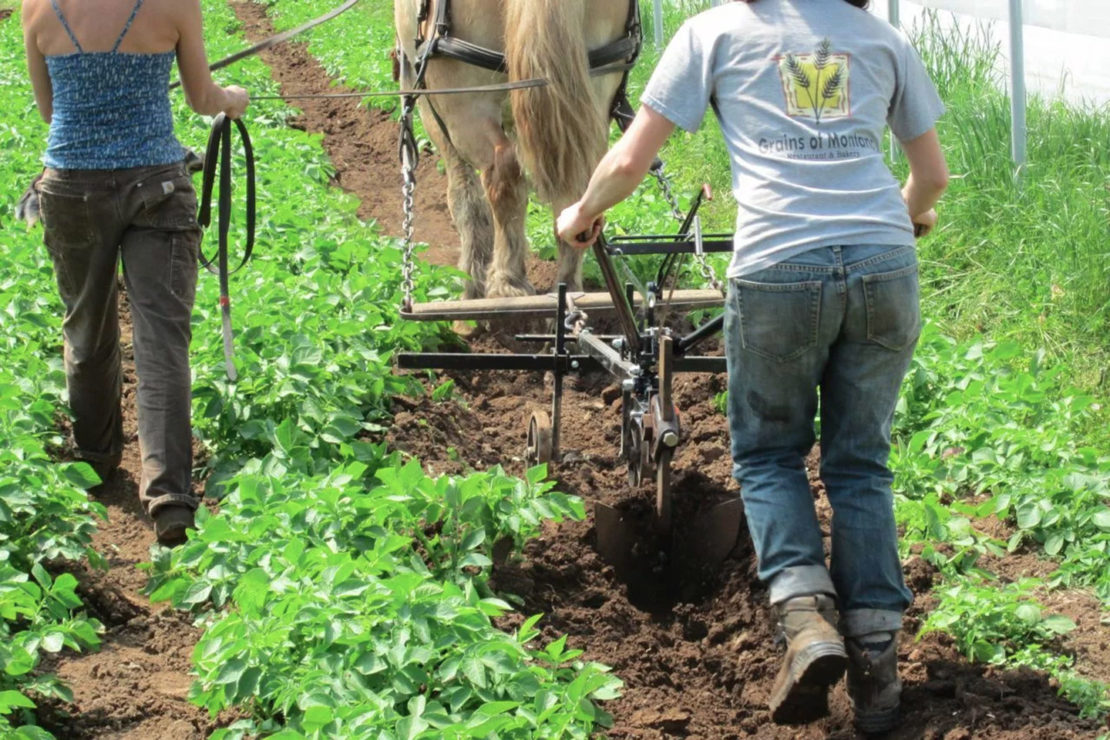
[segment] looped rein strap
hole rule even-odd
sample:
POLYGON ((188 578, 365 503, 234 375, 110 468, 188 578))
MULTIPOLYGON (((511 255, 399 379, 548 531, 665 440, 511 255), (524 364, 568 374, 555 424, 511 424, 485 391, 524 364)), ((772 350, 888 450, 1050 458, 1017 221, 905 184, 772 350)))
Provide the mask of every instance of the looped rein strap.
POLYGON ((229 288, 229 276, 246 265, 253 252, 256 222, 256 182, 253 149, 245 124, 240 120, 233 120, 242 141, 246 166, 247 183, 246 226, 246 244, 242 260, 234 270, 229 270, 228 244, 231 216, 231 138, 232 120, 222 113, 214 119, 205 152, 201 200, 198 221, 205 229, 211 224, 211 198, 216 176, 217 162, 219 166, 218 216, 218 249, 212 259, 200 254, 201 265, 219 276, 219 285, 226 373, 230 381, 237 381, 237 372, 234 365, 229 288))

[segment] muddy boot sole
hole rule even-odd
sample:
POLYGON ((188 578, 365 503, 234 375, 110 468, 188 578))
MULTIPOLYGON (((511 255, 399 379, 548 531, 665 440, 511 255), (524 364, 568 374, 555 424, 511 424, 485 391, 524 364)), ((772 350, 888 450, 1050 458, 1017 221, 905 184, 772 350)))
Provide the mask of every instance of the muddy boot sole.
POLYGON ((888 710, 863 714, 858 712, 855 717, 855 723, 858 730, 865 735, 875 735, 888 733, 897 727, 900 717, 900 707, 896 706, 888 710))
POLYGON ((805 724, 829 715, 827 696, 830 687, 838 682, 845 672, 848 658, 845 649, 837 643, 821 642, 806 646, 794 656, 784 674, 780 673, 769 702, 773 721, 777 724, 788 725, 805 724))

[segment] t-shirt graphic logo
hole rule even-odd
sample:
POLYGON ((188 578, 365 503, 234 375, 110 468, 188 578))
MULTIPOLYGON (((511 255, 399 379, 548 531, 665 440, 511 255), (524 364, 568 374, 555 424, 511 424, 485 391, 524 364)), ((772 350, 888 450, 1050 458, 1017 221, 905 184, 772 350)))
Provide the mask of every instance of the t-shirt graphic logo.
POLYGON ((801 54, 788 53, 777 59, 787 104, 787 114, 793 117, 812 118, 818 125, 823 120, 842 118, 850 116, 849 67, 850 55, 846 53, 831 53, 829 40, 825 38, 813 53, 801 54))

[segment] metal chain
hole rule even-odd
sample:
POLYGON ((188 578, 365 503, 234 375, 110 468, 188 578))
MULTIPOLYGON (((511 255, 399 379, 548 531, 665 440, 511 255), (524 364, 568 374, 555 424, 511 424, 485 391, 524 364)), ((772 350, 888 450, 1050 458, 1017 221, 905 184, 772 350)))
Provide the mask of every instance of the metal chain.
MULTIPOLYGON (((671 210, 672 216, 681 223, 685 218, 674 192, 673 184, 665 169, 665 165, 660 159, 657 166, 653 167, 651 171, 659 184, 664 198, 671 210)), ((699 249, 694 252, 695 261, 703 279, 722 295, 727 297, 727 291, 725 287, 709 264, 704 253, 699 249)))
POLYGON ((588 321, 588 316, 586 312, 576 307, 569 292, 566 297, 566 304, 567 311, 564 322, 564 327, 571 332, 572 336, 577 336, 586 328, 588 321))
POLYGON ((657 166, 652 167, 651 172, 656 179, 660 186, 664 199, 670 208, 672 216, 681 223, 684 219, 684 215, 679 205, 678 200, 673 191, 673 186, 670 178, 665 171, 665 163, 661 160, 657 160, 657 166))
POLYGON ((402 281, 403 298, 402 309, 406 312, 411 312, 413 304, 415 261, 414 256, 414 231, 415 209, 414 201, 416 184, 415 171, 418 156, 412 125, 412 117, 416 98, 407 98, 403 107, 401 119, 401 149, 403 188, 403 231, 404 235, 402 281))
POLYGON ((727 298, 727 291, 725 287, 718 278, 713 268, 709 265, 704 252, 701 248, 702 240, 700 221, 700 216, 694 219, 695 237, 697 247, 694 253, 695 261, 704 280, 723 296, 727 298))

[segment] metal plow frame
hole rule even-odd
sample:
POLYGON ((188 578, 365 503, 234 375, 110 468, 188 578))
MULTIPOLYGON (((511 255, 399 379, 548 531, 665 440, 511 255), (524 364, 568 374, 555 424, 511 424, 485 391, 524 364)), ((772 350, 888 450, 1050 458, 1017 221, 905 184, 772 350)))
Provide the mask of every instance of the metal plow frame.
MULTIPOLYGON (((528 421, 525 455, 530 464, 557 463, 560 459, 560 426, 564 379, 569 373, 608 372, 622 389, 621 457, 627 462, 631 487, 638 490, 646 479, 654 482, 653 530, 667 551, 680 544, 692 556, 709 565, 723 561, 735 547, 742 522, 742 506, 739 497, 722 502, 682 524, 684 531, 698 533, 690 543, 674 543, 670 464, 682 439, 681 421, 670 390, 676 372, 726 372, 724 357, 693 355, 696 345, 721 331, 723 316, 707 321, 690 334, 680 337, 657 322, 657 307, 668 303, 662 285, 650 282, 638 297, 631 286, 619 283, 612 255, 667 254, 669 260, 687 253, 731 251, 731 238, 721 234, 703 240, 698 229, 691 240, 688 231, 672 236, 623 237, 609 244, 601 237, 593 249, 606 284, 607 294, 587 294, 591 312, 614 311, 621 330, 619 336, 594 334, 583 318, 581 293, 573 299, 563 284, 553 296, 415 304, 403 317, 414 320, 488 320, 495 317, 534 317, 545 305, 554 309, 554 334, 518 335, 515 340, 550 348, 537 353, 404 353, 397 355, 398 368, 466 371, 499 370, 551 372, 555 379, 550 411, 534 411, 528 421), (632 307, 640 307, 639 322, 632 307)), ((619 571, 643 565, 635 546, 645 535, 615 507, 594 501, 594 513, 598 552, 619 571)), ((685 307, 720 308, 722 298, 719 292, 685 291, 700 294, 681 304, 685 307)), ((698 199, 686 223, 694 222, 698 199)))

